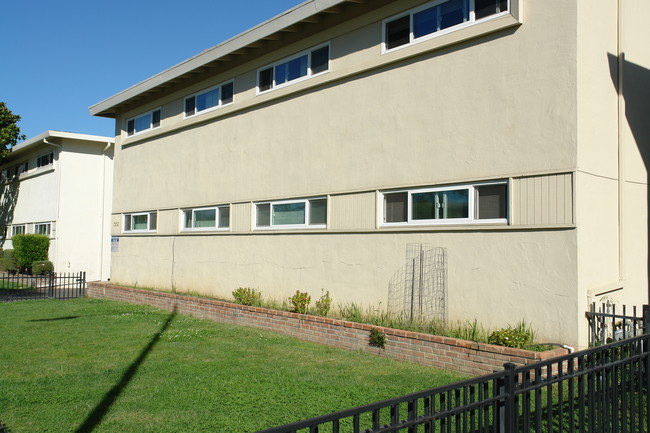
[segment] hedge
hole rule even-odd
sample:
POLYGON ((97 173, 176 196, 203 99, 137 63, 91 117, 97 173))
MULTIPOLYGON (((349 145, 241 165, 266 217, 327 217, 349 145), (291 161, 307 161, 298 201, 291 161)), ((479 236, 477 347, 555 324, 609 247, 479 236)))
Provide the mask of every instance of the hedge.
POLYGON ((32 264, 36 261, 45 261, 48 259, 49 239, 46 235, 36 234, 20 234, 12 237, 12 241, 14 249, 14 255, 18 269, 22 272, 31 272, 32 264))

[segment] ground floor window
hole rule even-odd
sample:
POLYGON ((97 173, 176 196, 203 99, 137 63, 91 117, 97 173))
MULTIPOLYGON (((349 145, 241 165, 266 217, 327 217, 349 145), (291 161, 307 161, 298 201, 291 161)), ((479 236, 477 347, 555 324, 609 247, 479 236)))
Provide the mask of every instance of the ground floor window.
POLYGON ((395 191, 383 192, 383 225, 460 223, 507 222, 507 182, 502 181, 493 183, 457 185, 431 188, 423 188, 395 191))
POLYGON ((327 223, 327 198, 322 197, 318 198, 255 203, 255 228, 325 228, 327 223))
POLYGON ((51 223, 36 223, 34 226, 34 233, 39 234, 45 235, 49 237, 51 234, 51 223))
POLYGON ((124 221, 123 232, 141 232, 156 231, 157 227, 157 211, 151 212, 144 212, 124 214, 124 221))

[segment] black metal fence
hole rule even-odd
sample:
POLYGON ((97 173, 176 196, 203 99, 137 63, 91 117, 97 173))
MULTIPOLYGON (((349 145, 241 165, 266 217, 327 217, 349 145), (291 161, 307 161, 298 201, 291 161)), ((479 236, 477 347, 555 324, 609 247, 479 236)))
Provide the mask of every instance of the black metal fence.
POLYGON ((646 332, 650 332, 650 329, 645 329, 644 323, 650 323, 650 306, 646 305, 639 312, 636 306, 630 308, 624 305, 618 307, 614 304, 609 304, 603 303, 598 308, 595 302, 590 305, 590 310, 585 313, 589 323, 589 346, 592 347, 640 335, 646 332))
POLYGON ((650 401, 648 397, 650 386, 650 333, 523 367, 506 364, 503 371, 443 387, 433 389, 265 430, 258 433, 337 433, 341 432, 362 433, 385 433, 394 432, 417 433, 466 433, 491 432, 495 433, 564 432, 608 432, 627 433, 648 432, 650 421, 650 401))
POLYGON ((0 302, 9 302, 21 300, 42 299, 68 299, 82 297, 86 294, 86 272, 80 272, 78 273, 54 273, 40 276, 32 275, 20 275, 0 274, 0 302))

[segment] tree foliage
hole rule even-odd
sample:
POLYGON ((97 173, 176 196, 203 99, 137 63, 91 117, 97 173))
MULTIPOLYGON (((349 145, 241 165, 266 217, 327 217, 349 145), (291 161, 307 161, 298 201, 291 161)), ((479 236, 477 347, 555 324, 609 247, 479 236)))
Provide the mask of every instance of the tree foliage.
POLYGON ((25 140, 25 135, 20 133, 20 129, 17 124, 21 118, 19 115, 13 114, 4 102, 0 102, 0 159, 4 158, 12 147, 16 144, 18 140, 25 140))

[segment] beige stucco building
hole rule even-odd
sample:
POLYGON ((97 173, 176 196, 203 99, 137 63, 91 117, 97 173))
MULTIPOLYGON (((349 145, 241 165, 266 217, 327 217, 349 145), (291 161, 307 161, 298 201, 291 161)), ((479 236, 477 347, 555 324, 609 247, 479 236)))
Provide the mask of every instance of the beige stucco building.
POLYGON ((110 210, 112 198, 114 138, 57 131, 47 131, 13 147, 11 151, 0 167, 0 184, 2 191, 0 206, 0 242, 5 250, 13 247, 11 239, 14 234, 35 233, 47 235, 50 239, 49 260, 53 262, 56 273, 85 272, 88 281, 105 280, 110 277, 110 210))
POLYGON ((542 340, 585 346, 587 303, 608 297, 620 303, 641 304, 648 301, 647 124, 649 61, 648 1, 516 0, 311 0, 89 108, 92 115, 116 118, 115 179, 112 224, 113 236, 120 237, 112 254, 112 281, 124 284, 200 292, 228 298, 236 287, 257 287, 268 297, 282 298, 300 290, 319 297, 321 287, 330 291, 335 303, 353 303, 385 308, 391 279, 404 268, 408 244, 424 244, 447 249, 443 316, 450 320, 476 320, 488 329, 527 319, 542 340))

